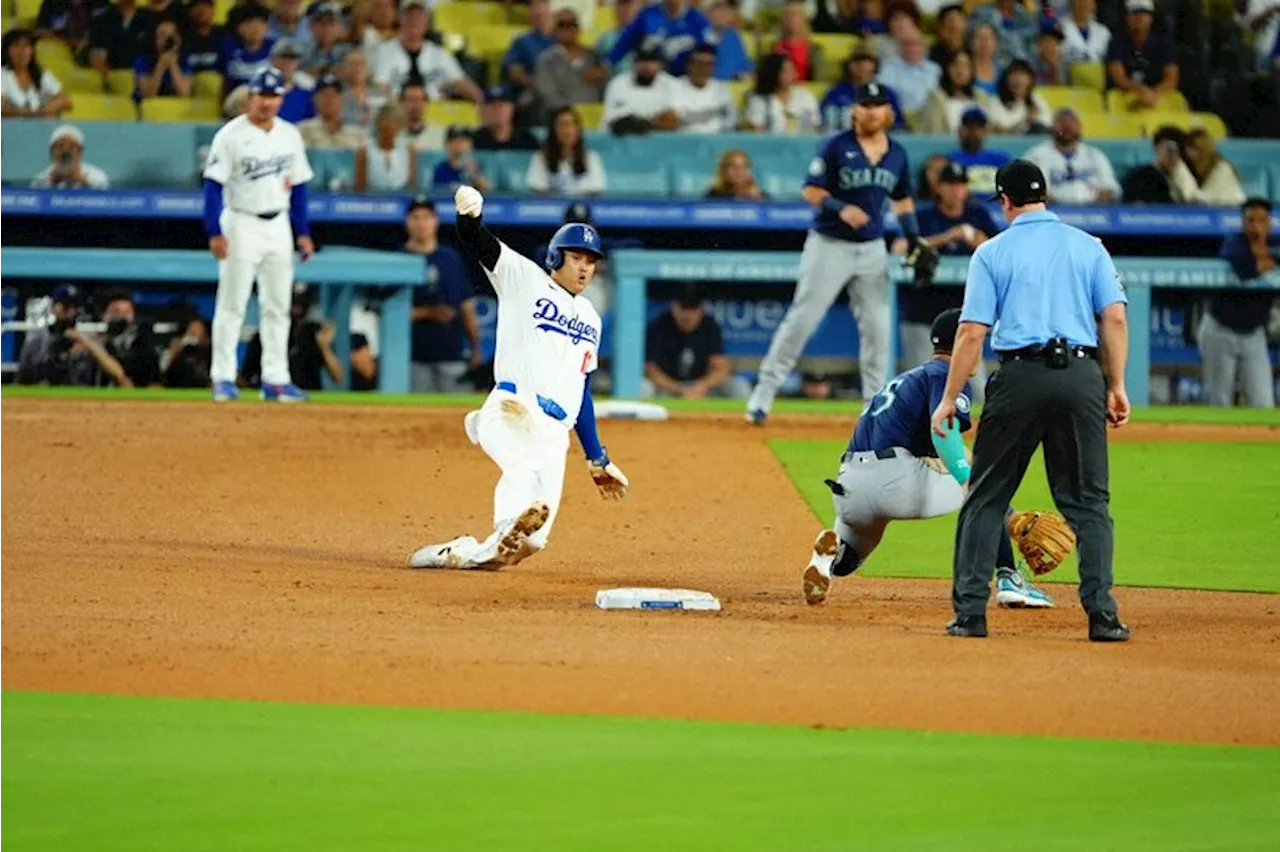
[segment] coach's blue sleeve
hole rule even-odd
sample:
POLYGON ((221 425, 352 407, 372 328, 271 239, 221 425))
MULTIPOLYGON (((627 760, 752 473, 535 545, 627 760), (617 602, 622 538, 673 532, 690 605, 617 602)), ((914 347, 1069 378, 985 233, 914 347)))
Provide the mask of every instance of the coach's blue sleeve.
POLYGON ((203 180, 204 198, 203 216, 207 235, 212 238, 221 235, 220 218, 223 206, 223 189, 222 184, 214 180, 207 178, 203 180))
POLYGON ((590 390, 590 384, 589 379, 584 382, 583 398, 576 423, 574 427, 588 461, 596 461, 602 459, 607 463, 607 455, 599 440, 593 401, 590 390))
POLYGON ((307 185, 303 183, 292 186, 290 202, 290 220, 295 237, 309 236, 308 208, 308 200, 307 185))

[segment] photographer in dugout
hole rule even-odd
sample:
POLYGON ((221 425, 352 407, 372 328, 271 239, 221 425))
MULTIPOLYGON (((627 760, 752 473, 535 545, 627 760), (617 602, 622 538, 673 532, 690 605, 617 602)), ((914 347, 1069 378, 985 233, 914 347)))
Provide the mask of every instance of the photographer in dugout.
POLYGON ((132 386, 144 387, 157 383, 160 375, 159 361, 151 328, 138 322, 136 304, 126 291, 111 291, 105 299, 101 319, 107 326, 104 343, 106 350, 120 365, 132 386))
POLYGON ((52 322, 46 327, 27 332, 20 355, 17 383, 27 385, 45 384, 60 386, 92 386, 97 384, 101 372, 122 386, 130 386, 130 381, 121 364, 94 339, 93 335, 82 333, 75 326, 87 301, 85 292, 73 284, 65 284, 54 290, 50 312, 52 322))

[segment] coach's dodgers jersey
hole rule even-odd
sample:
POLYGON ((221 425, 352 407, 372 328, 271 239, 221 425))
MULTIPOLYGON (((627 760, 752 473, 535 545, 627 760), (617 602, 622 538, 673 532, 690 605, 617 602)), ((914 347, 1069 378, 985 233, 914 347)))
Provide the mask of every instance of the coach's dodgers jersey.
POLYGON ((602 322, 596 310, 584 296, 574 296, 554 282, 542 268, 503 243, 494 271, 490 271, 481 264, 498 297, 498 312, 494 371, 495 381, 514 381, 521 395, 535 394, 552 400, 564 410, 566 417, 561 423, 568 429, 574 426, 580 409, 587 375, 597 368, 602 322))
POLYGON ((904 148, 891 138, 886 153, 875 166, 869 164, 853 131, 849 130, 835 135, 824 143, 810 164, 804 185, 826 189, 833 197, 862 209, 870 218, 865 226, 856 230, 849 227, 833 212, 820 207, 815 214, 813 230, 834 238, 859 242, 883 238, 883 216, 886 199, 898 200, 910 197, 911 191, 908 156, 904 148))
MULTIPOLYGON (((949 366, 948 362, 935 358, 924 364, 896 376, 868 402, 861 415, 848 448, 853 453, 900 447, 919 457, 936 457, 937 453, 930 438, 932 413, 941 400, 945 387, 949 366)), ((956 402, 957 417, 962 433, 971 427, 969 387, 967 382, 956 402)))
POLYGON ((218 182, 224 186, 224 204, 227 209, 253 214, 282 212, 289 208, 292 187, 310 181, 314 175, 307 158, 303 141, 295 126, 279 118, 275 119, 270 131, 265 131, 251 123, 247 116, 242 115, 228 122, 214 136, 203 173, 204 177, 218 182))

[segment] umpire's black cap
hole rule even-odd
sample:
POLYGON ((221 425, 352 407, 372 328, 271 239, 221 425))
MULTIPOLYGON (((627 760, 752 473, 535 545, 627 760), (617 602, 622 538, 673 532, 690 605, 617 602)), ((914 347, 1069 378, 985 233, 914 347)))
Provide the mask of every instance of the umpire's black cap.
POLYGON ((1047 182, 1040 168, 1030 161, 1019 159, 1015 159, 998 170, 995 181, 995 193, 990 200, 997 201, 1002 196, 1007 197, 1011 204, 1016 206, 1047 201, 1047 182))
POLYGON ((958 330, 961 315, 961 311, 958 307, 941 312, 934 320, 931 327, 931 341, 936 352, 951 352, 958 330))

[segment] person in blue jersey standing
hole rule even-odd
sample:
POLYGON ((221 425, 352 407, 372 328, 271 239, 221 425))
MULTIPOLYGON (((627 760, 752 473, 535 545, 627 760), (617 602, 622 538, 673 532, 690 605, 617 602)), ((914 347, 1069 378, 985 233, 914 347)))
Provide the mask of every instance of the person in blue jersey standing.
MULTIPOLYGON (((932 359, 895 377, 866 403, 842 460, 837 479, 825 481, 833 494, 835 524, 818 535, 802 583, 807 604, 816 605, 825 601, 833 578, 849 576, 867 560, 880 542, 890 521, 937 517, 956 511, 963 504, 970 466, 963 449, 934 438, 929 419, 946 386, 950 356, 960 318, 960 309, 950 309, 938 315, 931 324, 932 359)), ((1015 608, 1052 608, 1052 599, 1025 579, 1017 566, 1008 530, 1003 532, 995 559, 998 603, 1015 608)), ((969 385, 965 384, 955 400, 959 432, 970 430, 969 385)))
POLYGON ((694 48, 700 45, 717 43, 717 37, 710 21, 706 16, 683 0, 664 0, 644 8, 622 32, 606 58, 615 66, 629 55, 641 50, 658 50, 664 55, 667 72, 675 76, 683 76, 688 59, 694 48))
POLYGON ((793 302, 775 333, 747 406, 747 421, 761 426, 765 422, 779 387, 795 366, 803 350, 840 291, 847 288, 860 339, 859 363, 863 396, 868 398, 884 385, 891 357, 891 294, 884 231, 884 212, 889 202, 913 251, 920 240, 911 189, 910 168, 906 150, 884 132, 895 121, 888 92, 876 82, 862 86, 852 113, 852 127, 826 140, 810 163, 801 197, 816 209, 813 225, 805 240, 793 302))
POLYGON ((990 567, 1000 545, 1002 520, 1036 450, 1043 445, 1044 465, 1052 497, 1076 536, 1078 545, 1079 597, 1088 618, 1090 641, 1127 642, 1130 630, 1120 621, 1112 593, 1114 532, 1109 506, 1110 497, 1106 425, 1123 426, 1131 414, 1125 384, 1128 339, 1125 295, 1115 265, 1100 240, 1047 212, 1048 184, 1040 168, 1028 160, 1015 160, 997 173, 996 193, 1009 228, 977 249, 969 265, 963 306, 945 387, 931 417, 934 434, 944 441, 960 439, 954 429, 969 405, 964 389, 989 331, 1001 365, 987 385, 987 398, 975 439, 969 492, 960 511, 954 552, 952 601, 955 617, 947 626, 949 636, 985 637, 990 567))

